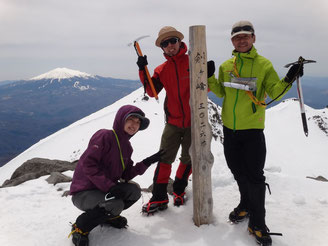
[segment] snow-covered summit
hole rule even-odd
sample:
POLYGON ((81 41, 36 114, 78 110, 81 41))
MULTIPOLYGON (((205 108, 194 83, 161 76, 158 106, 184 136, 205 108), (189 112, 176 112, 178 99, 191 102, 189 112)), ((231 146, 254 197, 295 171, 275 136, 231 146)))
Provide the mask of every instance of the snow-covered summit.
POLYGON ((58 80, 62 79, 66 79, 74 77, 86 78, 91 77, 93 78, 94 76, 87 73, 78 71, 79 70, 74 70, 66 68, 57 68, 48 72, 32 78, 29 80, 33 80, 52 79, 58 79, 58 80))
MULTIPOLYGON (((273 246, 307 246, 311 245, 320 246, 327 245, 328 198, 327 187, 328 183, 315 180, 317 176, 328 177, 327 158, 328 135, 320 126, 327 125, 328 109, 316 110, 306 106, 309 130, 308 138, 304 135, 300 116, 299 103, 294 99, 289 99, 267 110, 265 132, 267 148, 267 157, 265 169, 266 181, 270 185, 272 193, 266 200, 266 222, 272 232, 282 232, 284 237, 273 237, 273 246), (318 123, 319 116, 323 121, 318 123)), ((196 228, 193 222, 193 201, 192 182, 189 182, 186 192, 188 200, 184 206, 177 207, 173 206, 173 198, 169 196, 169 208, 153 216, 142 216, 140 212, 142 205, 151 198, 151 193, 142 192, 142 197, 130 208, 123 211, 122 215, 128 219, 128 229, 124 230, 103 226, 99 226, 89 233, 90 245, 106 246, 110 245, 161 246, 209 246, 213 245, 234 246, 255 246, 256 242, 247 231, 247 222, 232 225, 226 222, 229 214, 239 201, 238 188, 225 161, 223 146, 218 139, 211 142, 211 151, 214 157, 212 172, 213 223, 196 228)), ((1 204, 0 209, 0 245, 23 246, 72 246, 72 240, 66 236, 71 232, 71 225, 82 212, 73 205, 70 197, 63 197, 62 192, 70 188, 70 183, 60 183, 53 185, 46 182, 48 175, 35 180, 28 181, 18 186, 0 189, 1 204)), ((0 184, 10 177, 15 170, 26 161, 35 157, 71 161, 78 160, 86 148, 91 137, 98 129, 111 128, 116 112, 122 105, 131 104, 142 109, 151 122, 147 130, 139 132, 130 140, 134 150, 132 159, 137 162, 158 151, 162 132, 165 122, 163 107, 165 92, 159 94, 159 104, 153 99, 143 101, 143 88, 141 87, 131 94, 100 110, 43 139, 0 168, 0 184)), ((152 165, 142 176, 138 176, 133 180, 145 189, 152 183, 156 165, 152 165)), ((172 166, 172 176, 173 178, 180 161, 177 157, 172 166)), ((73 171, 68 171, 63 174, 72 177, 73 171)))

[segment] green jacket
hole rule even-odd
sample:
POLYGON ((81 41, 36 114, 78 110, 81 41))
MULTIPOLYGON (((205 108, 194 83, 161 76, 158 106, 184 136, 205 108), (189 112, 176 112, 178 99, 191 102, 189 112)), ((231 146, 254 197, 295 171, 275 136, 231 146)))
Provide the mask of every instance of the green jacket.
POLYGON ((234 130, 257 129, 264 129, 265 115, 265 107, 260 106, 253 103, 246 91, 238 89, 223 86, 223 82, 231 82, 231 71, 237 78, 236 69, 238 72, 240 77, 257 77, 257 83, 256 81, 257 90, 252 94, 260 101, 265 101, 266 94, 271 98, 275 98, 278 96, 277 100, 281 99, 286 92, 290 89, 287 82, 284 81, 284 79, 280 80, 270 61, 257 53, 257 51, 254 46, 249 52, 245 53, 233 52, 234 57, 224 62, 219 69, 219 76, 218 81, 213 74, 208 80, 209 89, 219 97, 224 97, 222 108, 222 118, 224 126, 234 130), (287 86, 288 87, 284 93, 280 96, 279 96, 287 86), (234 61, 236 65, 234 67, 234 61))

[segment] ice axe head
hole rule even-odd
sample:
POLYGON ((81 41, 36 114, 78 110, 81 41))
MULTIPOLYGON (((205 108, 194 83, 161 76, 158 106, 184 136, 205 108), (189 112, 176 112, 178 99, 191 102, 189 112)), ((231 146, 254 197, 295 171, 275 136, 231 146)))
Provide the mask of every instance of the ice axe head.
POLYGON ((129 43, 128 46, 131 46, 133 44, 135 49, 138 56, 143 56, 139 45, 138 42, 140 40, 144 38, 149 37, 149 35, 145 35, 147 36, 142 36, 134 40, 133 43, 129 43))
POLYGON ((133 44, 134 44, 140 40, 147 37, 151 37, 149 35, 146 35, 139 37, 132 42, 127 45, 130 46, 133 44))
POLYGON ((129 43, 128 46, 131 46, 133 44, 134 48, 136 51, 138 56, 143 56, 138 42, 139 40, 150 36, 147 35, 146 36, 142 36, 134 40, 134 42, 132 43, 129 43))
POLYGON ((290 63, 287 64, 283 67, 287 68, 291 66, 291 65, 300 64, 315 63, 317 62, 313 60, 308 60, 304 59, 301 55, 298 60, 299 61, 297 61, 290 63))

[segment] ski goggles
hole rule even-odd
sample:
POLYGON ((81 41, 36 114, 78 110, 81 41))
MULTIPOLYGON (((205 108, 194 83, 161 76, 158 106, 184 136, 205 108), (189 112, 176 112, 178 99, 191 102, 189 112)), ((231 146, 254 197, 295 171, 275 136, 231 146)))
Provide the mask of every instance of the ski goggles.
POLYGON ((249 25, 244 25, 246 26, 239 26, 232 29, 231 34, 232 35, 239 32, 244 31, 250 32, 254 33, 254 31, 253 27, 249 25))
POLYGON ((160 43, 160 46, 163 48, 165 48, 170 44, 168 43, 175 44, 177 43, 179 39, 175 37, 173 38, 171 38, 164 41, 160 43))

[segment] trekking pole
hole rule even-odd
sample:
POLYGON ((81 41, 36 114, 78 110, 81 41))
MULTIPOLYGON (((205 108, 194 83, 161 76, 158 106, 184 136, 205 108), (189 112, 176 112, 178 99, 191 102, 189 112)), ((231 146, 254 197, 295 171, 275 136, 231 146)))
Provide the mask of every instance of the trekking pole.
MULTIPOLYGON (((306 137, 308 136, 308 128, 306 116, 305 112, 304 99, 301 84, 300 76, 298 75, 296 79, 297 89, 298 96, 300 107, 302 121, 304 133, 305 133, 306 137)), ((298 61, 287 64, 284 66, 287 68, 292 65, 299 64, 301 65, 309 63, 314 63, 317 61, 311 60, 305 60, 301 55, 298 60, 298 61)))
MULTIPOLYGON (((149 82, 152 92, 157 102, 159 103, 158 95, 156 91, 150 75, 148 69, 146 65, 145 67, 144 67, 148 82, 149 82)), ((142 52, 140 48, 140 46, 138 42, 139 40, 150 36, 142 36, 138 38, 133 42, 133 43, 135 49, 138 56, 143 56, 142 52)), ((131 43, 127 45, 129 46, 133 44, 132 43, 131 43)))

